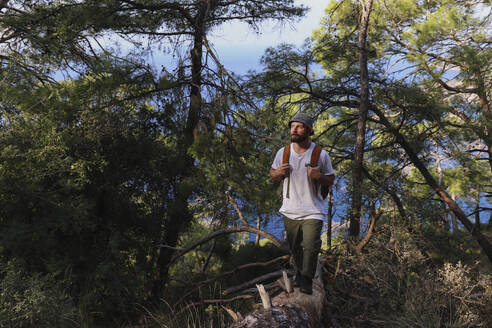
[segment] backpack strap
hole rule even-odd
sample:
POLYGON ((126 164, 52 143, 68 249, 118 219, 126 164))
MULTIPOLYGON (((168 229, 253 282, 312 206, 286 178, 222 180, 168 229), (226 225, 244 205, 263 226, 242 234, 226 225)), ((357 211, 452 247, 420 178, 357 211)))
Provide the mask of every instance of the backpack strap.
POLYGON ((322 147, 318 145, 313 149, 313 150, 311 158, 310 166, 313 167, 318 166, 318 163, 321 151, 322 151, 322 147))
POLYGON ((282 164, 289 163, 290 151, 290 144, 284 147, 284 148, 282 164))
MULTIPOLYGON (((317 145, 313 150, 311 158, 310 166, 313 167, 318 166, 318 163, 322 148, 321 146, 317 145)), ((316 185, 316 189, 319 187, 321 191, 321 194, 324 200, 326 198, 329 192, 329 186, 320 186, 316 185)))
MULTIPOLYGON (((290 148, 291 148, 290 144, 284 147, 284 149, 282 163, 283 164, 289 163, 290 153, 290 148)), ((289 198, 290 180, 289 176, 285 178, 289 179, 287 181, 287 187, 286 198, 289 198)))

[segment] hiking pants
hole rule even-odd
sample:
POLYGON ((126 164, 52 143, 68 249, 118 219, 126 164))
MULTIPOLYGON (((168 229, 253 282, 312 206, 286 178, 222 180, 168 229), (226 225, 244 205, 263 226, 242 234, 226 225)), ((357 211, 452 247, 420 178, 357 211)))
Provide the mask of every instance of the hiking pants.
POLYGON ((294 220, 284 217, 284 222, 288 244, 293 257, 296 268, 303 275, 310 278, 314 278, 316 271, 318 259, 318 254, 321 247, 321 239, 320 237, 323 224, 323 221, 316 219, 310 219, 294 220))

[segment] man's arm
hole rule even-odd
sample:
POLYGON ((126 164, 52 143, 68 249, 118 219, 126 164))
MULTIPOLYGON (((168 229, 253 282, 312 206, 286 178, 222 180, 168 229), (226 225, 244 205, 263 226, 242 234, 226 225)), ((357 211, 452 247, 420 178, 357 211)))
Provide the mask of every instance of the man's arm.
POLYGON ((287 163, 283 163, 285 164, 281 164, 281 165, 278 169, 270 168, 270 174, 271 178, 275 181, 280 181, 284 178, 289 175, 290 171, 290 165, 287 163))

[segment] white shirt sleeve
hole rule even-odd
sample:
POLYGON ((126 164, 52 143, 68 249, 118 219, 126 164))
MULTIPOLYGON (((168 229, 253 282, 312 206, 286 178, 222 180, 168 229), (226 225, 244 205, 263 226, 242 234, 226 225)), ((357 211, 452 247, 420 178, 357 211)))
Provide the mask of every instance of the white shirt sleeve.
POLYGON ((271 167, 274 169, 278 169, 281 166, 283 158, 284 147, 283 147, 277 151, 276 155, 271 167))

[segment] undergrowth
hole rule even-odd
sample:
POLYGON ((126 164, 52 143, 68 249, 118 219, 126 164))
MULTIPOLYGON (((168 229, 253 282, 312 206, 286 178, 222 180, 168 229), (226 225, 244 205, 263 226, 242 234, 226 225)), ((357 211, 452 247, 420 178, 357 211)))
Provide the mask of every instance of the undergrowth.
MULTIPOLYGON (((363 327, 492 327, 492 282, 490 262, 481 260, 479 256, 464 256, 468 263, 456 260, 457 249, 447 261, 445 255, 435 248, 435 244, 450 243, 445 238, 452 238, 453 234, 432 234, 428 231, 421 233, 404 227, 380 226, 362 255, 356 256, 349 253, 343 245, 324 264, 327 295, 327 312, 331 315, 324 317, 324 327, 363 327)), ((473 242, 457 232, 452 243, 464 250, 475 247, 473 242)))

